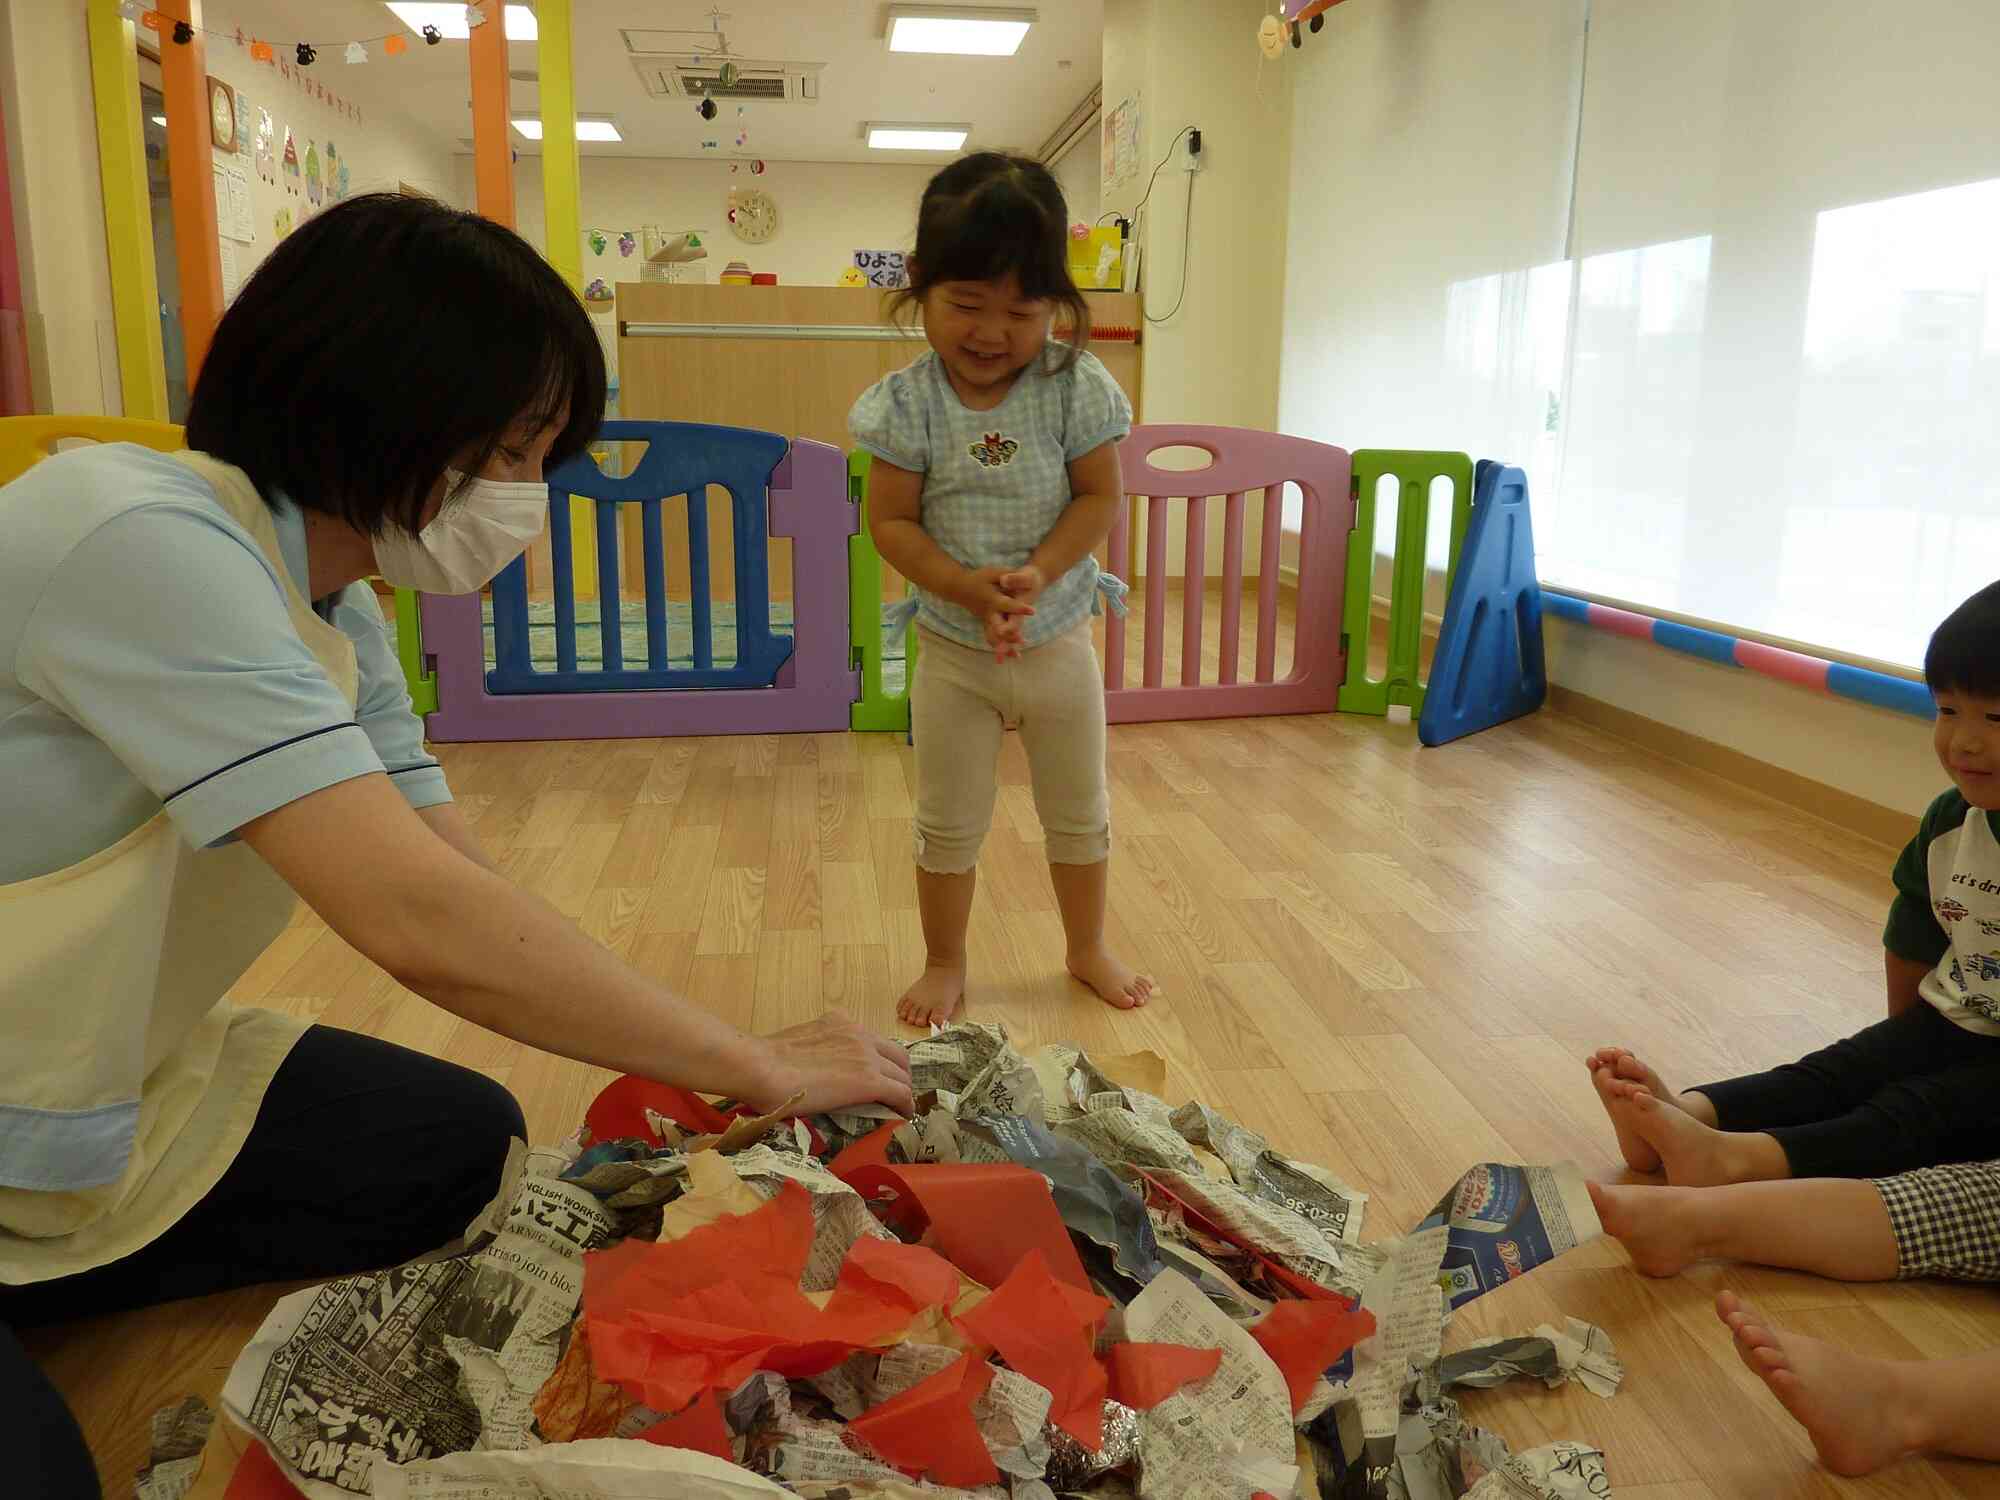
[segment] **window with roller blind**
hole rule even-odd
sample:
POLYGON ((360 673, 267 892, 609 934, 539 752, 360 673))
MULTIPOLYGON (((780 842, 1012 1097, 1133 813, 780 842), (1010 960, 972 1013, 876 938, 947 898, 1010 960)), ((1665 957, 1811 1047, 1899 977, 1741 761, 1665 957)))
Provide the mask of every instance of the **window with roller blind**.
POLYGON ((1522 464, 1532 480, 1540 574, 1548 584, 1892 663, 1917 664, 1930 629, 1960 598, 2000 575, 2000 110, 1990 71, 2000 52, 2000 7, 1981 0, 1675 0, 1591 0, 1573 5, 1459 1, 1412 8, 1338 7, 1294 87, 1294 176, 1281 417, 1288 428, 1352 446, 1454 447, 1522 464))

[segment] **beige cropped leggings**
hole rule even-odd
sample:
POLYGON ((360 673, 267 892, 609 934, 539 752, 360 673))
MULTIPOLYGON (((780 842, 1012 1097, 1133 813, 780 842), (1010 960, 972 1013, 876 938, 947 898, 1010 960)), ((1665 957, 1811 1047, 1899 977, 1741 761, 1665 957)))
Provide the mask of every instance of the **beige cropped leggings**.
POLYGON ((1003 664, 989 650, 969 648, 924 630, 911 692, 912 724, 918 775, 915 852, 919 867, 934 874, 958 874, 974 868, 991 822, 997 793, 996 764, 1004 728, 1017 725, 1029 760, 1034 800, 1044 830, 1049 863, 1088 866, 1106 859, 1110 848, 1104 691, 1088 621, 1080 626, 1003 664))

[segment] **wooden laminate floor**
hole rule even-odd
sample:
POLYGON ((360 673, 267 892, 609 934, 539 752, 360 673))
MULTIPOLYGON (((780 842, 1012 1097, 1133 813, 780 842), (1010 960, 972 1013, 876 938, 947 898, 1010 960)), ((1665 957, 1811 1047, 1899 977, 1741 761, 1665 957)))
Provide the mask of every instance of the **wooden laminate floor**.
MULTIPOLYGON (((1547 712, 1440 750, 1419 750, 1412 728, 1351 716, 1115 728, 1109 744, 1116 826, 1111 919, 1117 943, 1165 982, 1166 996, 1141 1012, 1113 1014, 1068 981, 1020 746, 1009 737, 971 937, 974 1017, 1001 1021, 1026 1046, 1062 1038, 1108 1052, 1153 1047, 1169 1060, 1169 1094, 1206 1099, 1371 1193, 1367 1238, 1405 1229, 1474 1161, 1576 1159, 1594 1176, 1620 1165, 1580 1059, 1592 1046, 1619 1041, 1689 1082, 1771 1064, 1874 1019, 1882 1008, 1879 937, 1892 851, 1547 712)), ((751 1029, 778 1029, 834 1005, 889 1029, 899 985, 922 959, 909 855, 914 765, 900 737, 835 735, 441 747, 460 800, 505 869, 658 979, 751 1029)), ((1792 1327, 1903 1357, 1957 1355, 2000 1342, 2000 1308, 1990 1290, 1923 1284, 1849 1287, 1788 1273, 1709 1264, 1668 1282, 1641 1279, 1607 1241, 1480 1301, 1454 1323, 1456 1342, 1576 1315, 1611 1331, 1630 1373, 1616 1400, 1522 1384, 1467 1397, 1468 1415, 1522 1448, 1569 1436, 1604 1447, 1618 1495, 1639 1500, 1737 1500, 1820 1495, 2000 1496, 2000 1466, 1911 1462, 1871 1481, 1838 1481, 1815 1468, 1801 1436, 1734 1356, 1709 1304, 1718 1287, 1743 1289, 1792 1327)), ((269 1287, 36 1334, 31 1342, 79 1411, 112 1494, 128 1494, 149 1412, 191 1390, 214 1401, 229 1363, 273 1299, 269 1287)), ((400 990, 305 913, 239 984, 235 994, 465 1062, 512 1087, 539 1139, 568 1133, 607 1074, 511 1045, 400 990)))

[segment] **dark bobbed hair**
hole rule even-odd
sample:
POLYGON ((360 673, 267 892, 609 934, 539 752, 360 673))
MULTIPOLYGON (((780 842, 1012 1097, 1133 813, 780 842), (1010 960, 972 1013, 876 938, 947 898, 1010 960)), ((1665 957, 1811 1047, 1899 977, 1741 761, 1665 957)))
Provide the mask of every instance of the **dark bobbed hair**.
POLYGON ((547 457, 550 469, 583 451, 603 420, 607 379, 602 347, 577 296, 547 262, 515 233, 489 220, 420 196, 384 193, 359 196, 329 208, 287 236, 258 268, 220 321, 194 390, 187 425, 188 446, 244 469, 268 501, 274 490, 374 537, 390 526, 418 531, 426 501, 449 466, 476 475, 520 424, 540 428, 568 413, 547 457))
POLYGON ((908 286, 892 295, 891 312, 915 315, 928 291, 946 282, 990 282, 1015 274, 1026 298, 1052 301, 1065 312, 1073 330, 1052 368, 1064 370, 1072 367, 1091 334, 1090 307, 1070 274, 1068 262, 1068 213, 1059 184, 1045 166, 1028 158, 983 151, 963 158, 935 174, 922 198, 908 286))
POLYGON ((1939 625, 1931 637, 1924 662, 1925 679, 1932 692, 1959 692, 2000 699, 2000 581, 1973 594, 1939 625))

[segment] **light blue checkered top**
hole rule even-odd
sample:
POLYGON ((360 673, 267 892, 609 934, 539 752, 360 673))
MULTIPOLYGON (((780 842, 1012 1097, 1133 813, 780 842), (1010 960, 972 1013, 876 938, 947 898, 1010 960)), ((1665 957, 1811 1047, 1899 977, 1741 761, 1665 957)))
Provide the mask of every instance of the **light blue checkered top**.
MULTIPOLYGON (((989 411, 971 411, 960 401, 936 352, 927 352, 907 368, 885 377, 860 397, 850 413, 850 427, 857 445, 887 463, 924 475, 920 518, 923 528, 945 552, 967 568, 1024 566, 1073 498, 1067 464, 1130 433, 1133 413, 1123 392, 1096 358, 1085 352, 1067 372, 1050 373, 1039 359, 1026 368, 1000 405, 989 411)), ((1024 631, 1024 643, 1032 647, 1071 630, 1096 609, 1100 592, 1121 609, 1125 587, 1088 556, 1046 589, 1024 631)), ((928 593, 918 594, 918 617, 926 627, 953 641, 976 647, 985 645, 983 624, 963 607, 928 593)))

